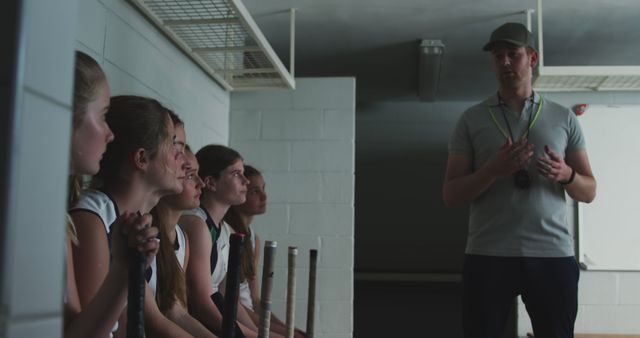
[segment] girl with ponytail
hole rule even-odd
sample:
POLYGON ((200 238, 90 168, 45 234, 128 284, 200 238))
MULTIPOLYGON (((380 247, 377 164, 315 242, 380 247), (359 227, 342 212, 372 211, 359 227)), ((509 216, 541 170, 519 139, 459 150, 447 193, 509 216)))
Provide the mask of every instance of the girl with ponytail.
MULTIPOLYGON (((259 260, 260 248, 260 239, 251 227, 254 216, 266 213, 267 196, 264 179, 260 171, 249 165, 244 165, 244 175, 249 181, 247 189, 246 199, 243 204, 231 206, 224 217, 224 221, 236 232, 245 234, 248 239, 243 247, 241 276, 241 280, 239 298, 241 303, 257 326, 259 323, 259 313, 255 310, 260 308, 260 292, 256 278, 256 272, 259 260)), ((270 331, 285 335, 287 332, 285 323, 271 313, 270 331)), ((302 338, 306 336, 305 332, 297 329, 294 332, 294 338, 302 338)))
MULTIPOLYGON (((150 211, 163 196, 182 192, 184 136, 176 133, 169 110, 153 99, 136 96, 117 96, 111 98, 105 120, 115 135, 114 141, 109 143, 100 163, 100 169, 92 181, 93 189, 84 191, 70 213, 75 224, 80 245, 73 249, 74 266, 81 304, 90 303, 96 296, 107 275, 116 267, 110 263, 115 260, 118 249, 114 246, 115 227, 119 218, 135 219, 137 223, 147 227, 152 221, 150 211)), ((146 335, 152 337, 192 337, 188 333, 163 316, 155 303, 153 293, 157 282, 156 263, 154 258, 149 264, 145 289, 144 317, 146 335)), ((117 333, 126 331, 125 316, 121 316, 117 333)), ((144 240, 148 243, 158 242, 153 238, 144 240)), ((157 235, 157 228, 149 227, 153 232, 157 235)), ((122 314, 126 314, 126 310, 122 308, 122 314)))
MULTIPOLYGON (((200 197, 200 207, 183 213, 179 223, 191 240, 191 255, 186 272, 189 307, 193 315, 211 331, 216 333, 221 332, 223 303, 223 281, 226 276, 230 244, 229 239, 233 229, 222 219, 229 208, 245 202, 249 180, 245 177, 243 160, 239 153, 228 147, 221 145, 207 145, 198 151, 196 155, 199 166, 198 172, 204 183, 200 197)), ((244 307, 238 305, 236 338, 256 338, 258 328, 244 307)), ((271 338, 284 338, 281 334, 270 332, 271 338)), ((245 247, 250 243, 245 242, 245 247)))
MULTIPOLYGON (((183 189, 181 193, 163 197, 152 210, 153 219, 153 226, 158 228, 160 235, 160 248, 157 258, 157 287, 155 297, 159 310, 168 318, 195 337, 210 338, 217 337, 187 312, 187 299, 185 275, 185 270, 188 265, 190 252, 188 238, 182 228, 177 224, 182 211, 198 207, 203 183, 197 174, 198 170, 198 162, 188 146, 185 146, 185 159, 183 183, 183 189)), ((177 134, 184 135, 184 123, 173 113, 171 116, 175 126, 177 134)))
MULTIPOLYGON (((79 290, 85 287, 82 280, 77 279, 72 250, 89 245, 90 241, 85 242, 82 238, 78 239, 75 226, 71 218, 67 216, 67 231, 66 284, 64 304, 64 337, 106 337, 111 331, 121 313, 127 298, 127 278, 129 261, 126 252, 128 248, 127 243, 135 243, 134 237, 140 238, 135 247, 140 251, 145 252, 149 263, 158 248, 157 242, 148 240, 155 238, 157 231, 144 228, 144 219, 133 218, 130 214, 124 214, 113 221, 112 239, 112 254, 111 269, 103 275, 103 282, 96 286, 93 298, 83 300, 79 295, 79 290)), ((76 52, 74 84, 72 130, 70 157, 70 168, 68 205, 73 206, 78 202, 83 183, 82 176, 96 174, 100 167, 100 160, 109 142, 113 141, 114 135, 105 120, 105 116, 110 100, 110 93, 105 74, 94 59, 82 52, 76 52)))

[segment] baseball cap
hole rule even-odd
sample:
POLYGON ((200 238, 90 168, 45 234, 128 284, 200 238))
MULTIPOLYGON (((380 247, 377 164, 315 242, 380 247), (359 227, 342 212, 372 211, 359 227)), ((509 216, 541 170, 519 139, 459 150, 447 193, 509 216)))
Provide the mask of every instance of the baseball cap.
POLYGON ((483 48, 484 51, 490 51, 497 42, 507 42, 519 46, 519 47, 526 46, 530 47, 534 49, 533 40, 530 32, 522 23, 505 23, 493 31, 487 44, 483 48))

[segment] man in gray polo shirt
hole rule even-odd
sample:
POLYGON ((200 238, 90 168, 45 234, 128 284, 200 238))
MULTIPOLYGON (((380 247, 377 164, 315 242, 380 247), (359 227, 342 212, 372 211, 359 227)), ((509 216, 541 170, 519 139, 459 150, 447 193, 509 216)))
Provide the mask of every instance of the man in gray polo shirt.
POLYGON ((567 109, 532 91, 532 73, 539 56, 533 45, 531 34, 522 24, 508 23, 496 29, 483 49, 491 53, 493 70, 499 82, 498 91, 482 102, 468 109, 459 120, 450 141, 443 195, 446 206, 470 205, 469 231, 465 253, 463 280, 463 327, 466 338, 496 338, 501 336, 515 297, 521 295, 532 322, 536 337, 551 338, 572 337, 577 310, 577 291, 579 271, 566 218, 565 191, 575 200, 589 203, 595 198, 596 184, 587 157, 584 138, 576 116, 567 109))

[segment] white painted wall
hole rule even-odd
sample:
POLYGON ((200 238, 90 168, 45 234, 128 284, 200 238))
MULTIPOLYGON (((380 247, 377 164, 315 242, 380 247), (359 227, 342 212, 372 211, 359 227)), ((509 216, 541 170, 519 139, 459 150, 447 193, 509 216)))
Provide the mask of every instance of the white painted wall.
POLYGON ((71 87, 73 71, 73 46, 76 27, 76 0, 67 0, 54 2, 30 1, 23 1, 24 39, 25 46, 23 63, 24 67, 18 90, 17 109, 18 128, 14 130, 16 142, 12 151, 16 161, 11 164, 15 173, 9 182, 8 216, 7 223, 2 225, 6 234, 2 241, 3 270, 0 274, 2 288, 0 298, 0 337, 55 337, 62 329, 62 299, 65 245, 64 238, 64 215, 66 196, 66 185, 71 114, 71 87), (52 17, 71 17, 67 20, 51 20, 52 17))
POLYGON ((173 110, 184 120, 187 133, 187 140, 195 150, 206 144, 213 143, 227 144, 228 140, 229 112, 229 94, 207 75, 151 24, 132 6, 124 0, 84 0, 79 2, 77 41, 77 48, 90 54, 100 63, 106 73, 111 87, 112 95, 127 94, 146 96, 159 100, 162 104, 173 110))
POLYGON ((355 80, 351 78, 298 78, 296 91, 233 92, 231 102, 231 146, 242 154, 246 163, 254 165, 264 173, 269 200, 267 214, 255 218, 255 230, 263 240, 275 240, 278 244, 273 294, 274 312, 284 320, 286 293, 287 246, 298 246, 296 321, 297 327, 304 329, 306 325, 309 249, 319 249, 316 304, 316 337, 352 338, 353 316, 353 288, 355 121, 355 80))
POLYGON ((9 187, 1 187, 9 190, 8 210, 9 214, 7 223, 2 225, 6 234, 5 238, 1 238, 3 255, 2 288, 0 297, 0 337, 55 337, 62 329, 63 262, 65 250, 64 223, 71 117, 71 89, 73 69, 73 48, 76 25, 75 19, 77 0, 67 0, 54 2, 28 1, 24 3, 25 41, 23 83, 19 84, 18 112, 15 149, 16 161, 10 165, 16 171, 9 187), (52 16, 70 18, 66 20, 51 20, 52 16))
MULTIPOLYGON (((587 271, 581 270, 579 286, 579 306, 575 329, 575 333, 606 333, 629 334, 640 334, 640 277, 640 271, 625 272, 611 271, 587 271)), ((593 105, 637 105, 640 112, 640 97, 635 93, 622 93, 604 92, 588 93, 548 93, 544 95, 550 99, 569 107, 579 103, 585 103, 593 105)), ((523 304, 519 299, 518 314, 518 335, 523 336, 532 331, 530 322, 523 304)), ((569 222, 575 226, 576 220, 571 216, 575 214, 574 203, 569 201, 567 206, 571 209, 569 222)), ((603 125, 603 133, 612 132, 603 125)), ((640 114, 638 114, 636 123, 640 126, 640 114)), ((589 151, 589 140, 587 135, 587 154, 589 151)), ((599 173, 594 172, 596 181, 599 173)))

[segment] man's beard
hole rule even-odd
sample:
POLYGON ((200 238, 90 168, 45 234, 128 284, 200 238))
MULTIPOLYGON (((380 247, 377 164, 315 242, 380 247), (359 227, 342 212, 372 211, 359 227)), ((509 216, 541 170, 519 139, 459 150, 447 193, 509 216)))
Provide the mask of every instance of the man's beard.
POLYGON ((502 86, 510 88, 516 87, 520 86, 524 79, 521 75, 516 73, 517 72, 505 72, 500 74, 499 81, 502 86))

